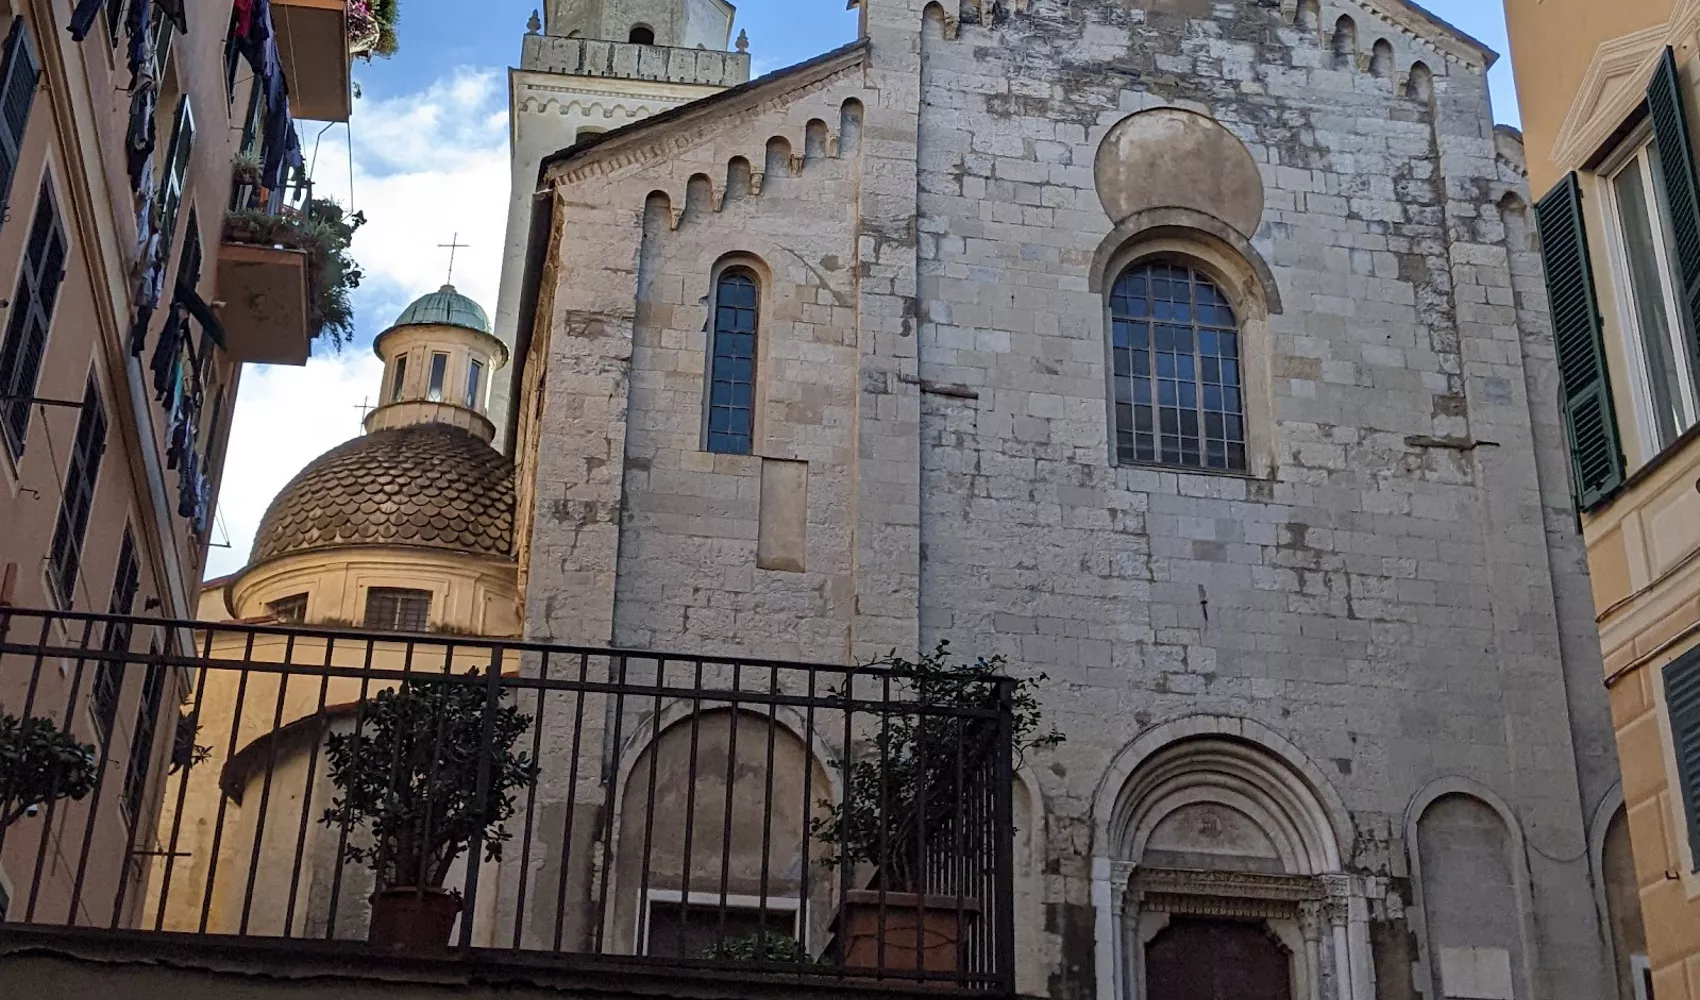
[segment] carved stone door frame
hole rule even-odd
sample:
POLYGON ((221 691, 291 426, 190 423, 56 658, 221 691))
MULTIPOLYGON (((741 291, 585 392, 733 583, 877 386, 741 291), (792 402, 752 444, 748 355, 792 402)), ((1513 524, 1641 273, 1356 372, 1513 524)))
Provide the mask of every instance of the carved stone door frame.
POLYGON ((1291 953, 1291 989, 1294 1000, 1373 1000, 1373 975, 1369 963, 1365 887, 1348 875, 1297 876, 1225 871, 1201 871, 1147 867, 1112 861, 1109 872, 1109 909, 1115 916, 1116 929, 1111 942, 1115 1000, 1146 1000, 1145 947, 1178 915, 1261 920, 1291 953))

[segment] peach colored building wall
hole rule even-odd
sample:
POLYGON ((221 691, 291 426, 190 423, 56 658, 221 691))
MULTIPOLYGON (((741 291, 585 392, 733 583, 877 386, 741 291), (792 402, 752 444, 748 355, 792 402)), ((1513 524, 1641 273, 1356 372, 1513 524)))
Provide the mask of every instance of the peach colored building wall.
POLYGON ((1524 127, 1531 188, 1538 198, 1575 170, 1598 303, 1604 350, 1627 482, 1583 520, 1623 780, 1623 798, 1643 919, 1646 970, 1637 974, 1660 1000, 1700 999, 1700 845, 1691 841, 1664 686, 1664 668, 1700 644, 1700 428, 1665 443, 1651 427, 1639 382, 1645 362, 1635 317, 1643 306, 1629 295, 1622 231, 1612 179, 1626 151, 1647 127, 1646 93, 1667 45, 1675 55, 1691 133, 1700 123, 1700 2, 1683 0, 1505 0, 1524 127))
MULTIPOLYGON (((139 358, 129 348, 135 305, 131 273, 139 257, 137 207, 125 159, 131 100, 123 24, 115 42, 102 15, 81 43, 68 34, 73 0, 14 0, 0 6, 0 37, 20 18, 41 69, 0 231, 0 299, 12 300, 44 179, 54 196, 66 244, 64 275, 50 319, 35 399, 63 402, 34 405, 20 457, 0 447, 0 605, 104 613, 110 607, 126 532, 132 540, 137 579, 134 614, 193 619, 241 365, 213 346, 205 346, 198 447, 208 486, 202 523, 179 514, 179 471, 168 464, 169 409, 156 399, 149 362, 164 325, 188 232, 198 232, 203 260, 197 294, 216 304, 219 252, 232 173, 255 78, 243 61, 233 89, 227 86, 226 42, 231 28, 231 0, 186 4, 188 33, 175 33, 160 82, 152 186, 162 183, 179 95, 187 95, 195 134, 160 299, 139 358), (73 588, 61 602, 48 565, 86 380, 93 378, 108 428, 73 588)), ((0 889, 9 888, 14 920, 29 906, 27 886, 39 880, 34 919, 63 919, 72 910, 71 888, 82 869, 83 893, 75 908, 82 921, 108 923, 128 854, 131 876, 120 922, 137 920, 143 875, 159 845, 151 841, 160 780, 168 768, 178 707, 190 691, 185 673, 169 671, 160 700, 140 817, 126 817, 119 806, 141 710, 150 643, 170 644, 164 628, 151 626, 131 636, 136 659, 125 667, 99 793, 11 827, 0 850, 0 889)), ((102 747, 91 706, 97 663, 0 656, 0 713, 50 716, 88 743, 102 747)), ((23 643, 82 637, 64 632, 42 636, 38 619, 7 634, 0 616, 0 637, 23 643)), ((207 344, 198 324, 190 325, 197 352, 207 344)))

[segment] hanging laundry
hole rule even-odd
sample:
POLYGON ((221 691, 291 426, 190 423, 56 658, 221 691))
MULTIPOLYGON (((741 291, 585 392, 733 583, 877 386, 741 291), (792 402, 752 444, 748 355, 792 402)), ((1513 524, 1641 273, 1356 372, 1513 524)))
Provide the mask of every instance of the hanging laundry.
POLYGON ((155 0, 159 5, 162 16, 169 18, 178 32, 187 35, 189 31, 186 8, 186 0, 155 0))
POLYGON ((254 4, 253 0, 233 0, 233 34, 239 42, 246 39, 251 32, 254 4))
POLYGON ((131 78, 129 89, 134 90, 152 64, 154 55, 151 28, 152 0, 131 0, 125 24, 129 42, 127 53, 131 78))
POLYGON ((158 85, 149 73, 145 72, 132 92, 131 106, 126 137, 127 165, 133 192, 147 190, 151 185, 151 159, 156 143, 156 121, 158 97, 158 85), (149 175, 147 188, 142 184, 144 168, 149 175))
POLYGON ((81 42, 92 29, 105 5, 106 0, 77 0, 69 25, 69 31, 74 42, 81 42))

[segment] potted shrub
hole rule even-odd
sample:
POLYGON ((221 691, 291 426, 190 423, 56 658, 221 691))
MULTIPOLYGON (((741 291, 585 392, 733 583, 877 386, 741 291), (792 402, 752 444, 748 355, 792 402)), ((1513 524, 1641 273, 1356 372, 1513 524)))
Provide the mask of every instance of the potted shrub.
MULTIPOLYGON (((893 653, 875 664, 894 672, 911 708, 888 716, 851 760, 834 760, 845 787, 843 801, 821 803, 823 813, 812 821, 813 834, 832 848, 823 861, 828 868, 849 865, 868 876, 842 900, 835 926, 845 966, 892 972, 954 973, 960 970, 961 942, 980 910, 975 875, 960 864, 995 857, 987 817, 965 814, 962 803, 967 781, 990 770, 998 751, 996 726, 991 720, 947 714, 951 709, 985 709, 997 699, 996 679, 1006 676, 1008 662, 1003 656, 981 657, 969 663, 951 663, 948 640, 912 662, 893 653)), ((1053 727, 1043 728, 1036 690, 1047 676, 1013 680, 1011 736, 1017 766, 1029 751, 1061 745, 1065 737, 1053 727)))
POLYGON ((768 932, 751 932, 728 938, 703 950, 701 957, 714 960, 772 965, 810 966, 815 964, 815 959, 801 942, 789 934, 777 930, 768 932))
POLYGON ((8 714, 0 716, 0 838, 10 826, 44 806, 63 799, 82 800, 94 787, 98 769, 94 747, 80 742, 48 718, 32 717, 21 720, 8 714))
POLYGON ((339 792, 321 819, 326 826, 343 825, 370 835, 345 847, 345 860, 366 865, 375 875, 368 940, 383 951, 408 955, 443 953, 461 908, 460 894, 443 888, 450 867, 481 834, 486 861, 498 861, 510 836, 504 824, 515 812, 515 792, 536 782, 539 769, 529 756, 512 749, 533 720, 508 703, 496 707, 488 732, 485 726, 487 690, 476 671, 457 679, 412 680, 380 693, 366 706, 364 724, 355 732, 329 735, 326 753, 329 775, 339 792), (488 790, 481 799, 477 789, 481 757, 489 760, 488 790))

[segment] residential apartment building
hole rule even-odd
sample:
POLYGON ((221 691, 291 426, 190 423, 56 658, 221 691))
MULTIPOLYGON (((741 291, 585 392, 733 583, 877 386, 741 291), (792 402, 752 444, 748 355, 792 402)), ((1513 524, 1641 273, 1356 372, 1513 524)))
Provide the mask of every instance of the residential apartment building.
POLYGON ((1666 1000, 1700 997, 1700 481, 1700 192, 1693 141, 1700 99, 1700 3, 1692 0, 1505 0, 1521 103, 1531 190, 1542 197, 1537 212, 1562 380, 1552 387, 1568 417, 1573 479, 1582 515, 1623 777, 1622 793, 1645 929, 1644 942, 1632 942, 1640 928, 1614 927, 1615 944, 1631 970, 1621 995, 1666 1000))
POLYGON ((95 750, 99 764, 94 791, 81 801, 54 803, 0 830, 0 913, 16 920, 23 911, 116 920, 142 896, 121 886, 138 882, 157 850, 151 833, 159 786, 173 756, 178 712, 190 676, 167 661, 183 638, 161 628, 62 620, 51 629, 14 628, 5 606, 189 618, 194 614, 241 368, 245 362, 304 363, 317 330, 313 246, 294 235, 313 212, 292 117, 346 119, 351 109, 344 0, 252 0, 246 3, 121 0, 14 0, 5 5, 0 86, 0 296, 0 642, 90 643, 102 656, 10 662, 0 673, 0 716, 46 717, 95 750), (20 878, 32 880, 27 897, 13 891, 20 878))

